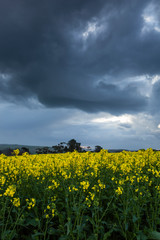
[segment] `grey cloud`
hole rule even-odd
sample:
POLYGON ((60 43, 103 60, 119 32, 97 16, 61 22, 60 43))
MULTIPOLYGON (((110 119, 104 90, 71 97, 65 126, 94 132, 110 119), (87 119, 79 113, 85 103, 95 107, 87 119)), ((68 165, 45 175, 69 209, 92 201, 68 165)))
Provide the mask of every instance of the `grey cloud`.
POLYGON ((118 125, 123 129, 125 128, 128 129, 129 129, 133 126, 130 124, 122 123, 118 125))
POLYGON ((114 115, 103 113, 86 113, 79 110, 60 108, 62 109, 48 109, 44 108, 34 109, 29 109, 23 106, 16 107, 18 106, 15 104, 1 104, 0 105, 0 143, 12 143, 32 145, 45 145, 52 146, 62 141, 67 141, 74 138, 83 145, 90 146, 100 145, 107 149, 120 148, 131 149, 148 148, 150 147, 159 149, 159 136, 160 130, 156 129, 156 124, 159 124, 158 115, 156 121, 153 116, 141 114, 132 115, 132 127, 128 129, 129 123, 112 122, 108 123, 98 123, 91 121, 97 118, 115 118, 114 115))
MULTIPOLYGON (((0 91, 1 97, 13 101, 25 101, 26 98, 35 97, 45 106, 50 107, 63 107, 78 108, 88 112, 106 111, 117 114, 128 112, 134 112, 145 111, 148 105, 148 99, 140 94, 138 90, 138 84, 134 87, 129 85, 123 89, 116 85, 123 77, 134 76, 142 74, 156 74, 160 73, 159 63, 160 61, 160 33, 154 32, 145 36, 140 35, 143 24, 142 12, 151 1, 147 0, 140 1, 136 0, 128 1, 124 0, 92 1, 90 0, 48 1, 15 0, 15 1, 8 0, 0 3, 0 30, 1 34, 0 45, 0 72, 10 74, 10 80, 5 84, 0 80, 0 91), (85 39, 82 38, 82 33, 87 29, 89 22, 97 22, 98 27, 103 25, 102 31, 95 34, 91 34, 85 39), (103 78, 107 73, 115 79, 115 83, 110 81, 103 83, 103 78), (102 79, 99 87, 95 87, 96 82, 100 79, 102 79)), ((157 0, 152 3, 156 4, 157 0)))
MULTIPOLYGON (((159 115, 160 113, 160 81, 157 82, 153 85, 152 90, 150 105, 150 111, 153 113, 151 114, 157 115, 157 114, 159 115)), ((157 117, 159 118, 159 116, 157 117)))

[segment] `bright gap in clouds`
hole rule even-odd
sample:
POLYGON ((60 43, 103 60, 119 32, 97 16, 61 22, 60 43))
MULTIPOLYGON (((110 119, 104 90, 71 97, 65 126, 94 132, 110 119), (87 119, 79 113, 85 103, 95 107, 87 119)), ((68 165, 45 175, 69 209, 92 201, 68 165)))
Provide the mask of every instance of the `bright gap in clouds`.
MULTIPOLYGON (((97 19, 97 18, 87 23, 87 24, 84 31, 82 33, 82 37, 84 40, 88 40, 86 39, 91 36, 96 36, 101 33, 104 29, 103 19, 97 19)), ((105 22, 105 26, 106 28, 106 24, 105 22)))
POLYGON ((117 116, 107 117, 95 118, 92 120, 91 121, 91 122, 96 123, 124 123, 131 124, 132 122, 132 116, 125 114, 126 115, 117 116))
POLYGON ((153 85, 160 80, 160 75, 155 75, 152 79, 152 83, 153 85))
POLYGON ((153 3, 150 3, 145 9, 142 15, 144 22, 144 24, 142 30, 142 34, 147 33, 153 30, 160 33, 160 23, 157 15, 156 8, 153 3))
POLYGON ((86 31, 83 32, 82 35, 85 39, 91 34, 95 32, 96 32, 96 23, 89 23, 87 28, 86 31))

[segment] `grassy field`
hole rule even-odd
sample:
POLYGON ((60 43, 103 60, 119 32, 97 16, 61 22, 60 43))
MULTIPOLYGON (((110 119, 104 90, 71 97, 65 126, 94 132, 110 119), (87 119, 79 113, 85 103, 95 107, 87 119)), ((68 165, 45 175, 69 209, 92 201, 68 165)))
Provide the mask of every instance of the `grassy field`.
POLYGON ((18 156, 18 150, 14 150, 14 156, 8 157, 4 155, 0 155, 0 240, 9 240, 13 239, 18 240, 39 240, 43 239, 47 240, 51 239, 56 240, 105 240, 109 239, 118 240, 135 240, 160 239, 160 152, 154 152, 151 148, 145 151, 114 153, 108 153, 105 149, 98 153, 90 153, 92 152, 80 153, 76 152, 61 154, 31 155, 25 153, 21 156, 18 156))

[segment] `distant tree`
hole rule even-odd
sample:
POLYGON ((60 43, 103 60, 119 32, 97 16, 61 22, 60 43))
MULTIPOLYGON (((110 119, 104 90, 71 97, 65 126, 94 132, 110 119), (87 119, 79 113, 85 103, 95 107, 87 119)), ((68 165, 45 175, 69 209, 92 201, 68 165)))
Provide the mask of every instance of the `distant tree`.
POLYGON ((47 154, 49 150, 49 147, 43 147, 43 154, 47 154))
POLYGON ((68 146, 68 150, 69 152, 73 152, 75 150, 79 152, 83 149, 79 146, 82 144, 75 141, 77 140, 73 139, 70 139, 72 140, 69 140, 67 144, 68 146))
POLYGON ((37 148, 36 151, 37 154, 42 154, 43 152, 42 148, 37 148))
POLYGON ((5 149, 4 148, 3 153, 7 156, 13 156, 13 149, 9 148, 5 149))
POLYGON ((100 152, 103 148, 101 146, 97 145, 96 144, 94 152, 95 151, 96 152, 100 152))
POLYGON ((50 153, 49 147, 43 147, 41 148, 37 148, 36 151, 37 154, 46 154, 50 153))
MULTIPOLYGON (((13 151, 17 149, 16 147, 16 149, 6 148, 2 150, 1 149, 1 153, 2 153, 7 156, 12 156, 16 154, 13 152, 13 151)), ((19 154, 18 153, 18 155, 19 155, 19 154)))
POLYGON ((64 142, 62 142, 57 145, 51 147, 54 149, 54 153, 64 153, 68 151, 67 144, 64 142))
POLYGON ((20 155, 21 154, 26 152, 30 154, 29 148, 25 147, 22 147, 20 151, 20 155))
POLYGON ((55 153, 60 153, 73 152, 75 150, 79 152, 82 152, 81 143, 79 143, 74 139, 69 140, 66 144, 66 142, 62 142, 57 145, 52 146, 54 154, 55 153))

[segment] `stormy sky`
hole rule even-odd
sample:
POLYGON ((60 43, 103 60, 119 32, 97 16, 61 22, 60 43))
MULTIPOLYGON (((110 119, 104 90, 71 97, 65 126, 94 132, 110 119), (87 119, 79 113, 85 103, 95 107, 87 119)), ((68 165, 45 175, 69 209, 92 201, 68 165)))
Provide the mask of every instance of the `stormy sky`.
POLYGON ((68 0, 6 0, 0 2, 0 143, 35 145, 46 145, 51 146, 74 138, 83 145, 91 146, 100 145, 105 148, 118 148, 137 149, 150 147, 160 149, 160 22, 160 0, 68 0))

